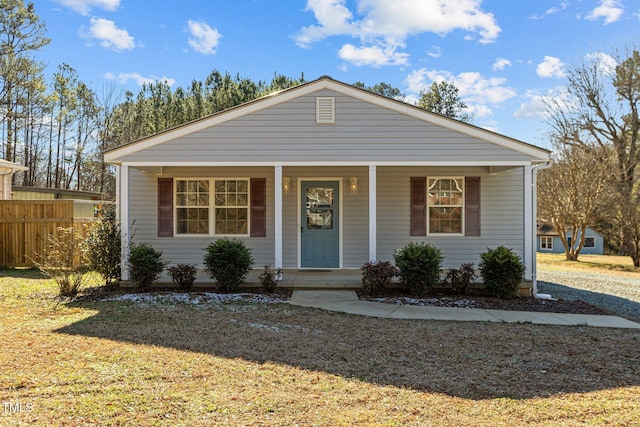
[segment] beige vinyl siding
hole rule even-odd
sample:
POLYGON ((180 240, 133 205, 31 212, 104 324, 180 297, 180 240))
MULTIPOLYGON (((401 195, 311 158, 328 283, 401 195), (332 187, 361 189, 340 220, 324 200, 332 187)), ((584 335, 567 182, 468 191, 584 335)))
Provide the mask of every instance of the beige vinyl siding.
POLYGON ((444 255, 443 268, 458 268, 460 264, 469 262, 480 263, 479 254, 488 248, 504 245, 515 250, 518 255, 522 256, 524 247, 523 224, 524 219, 523 204, 523 168, 519 167, 507 172, 490 175, 485 168, 468 168, 452 167, 448 168, 388 167, 378 167, 377 232, 377 256, 379 260, 393 260, 393 253, 410 241, 430 243, 441 249, 444 255), (425 237, 410 236, 409 220, 410 192, 410 180, 411 176, 481 176, 481 236, 443 236, 429 235, 425 237))
POLYGON ((120 160, 131 162, 274 162, 386 161, 530 161, 531 157, 506 148, 369 103, 325 89, 264 109, 126 156, 120 160), (318 96, 335 97, 335 124, 316 124, 316 100, 318 96))

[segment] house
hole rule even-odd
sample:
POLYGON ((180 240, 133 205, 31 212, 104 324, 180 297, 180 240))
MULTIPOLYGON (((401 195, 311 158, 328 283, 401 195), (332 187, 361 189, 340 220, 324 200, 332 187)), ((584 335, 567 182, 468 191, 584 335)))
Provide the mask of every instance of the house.
MULTIPOLYGON (((554 227, 548 224, 542 224, 538 227, 537 236, 537 251, 547 253, 557 253, 564 254, 565 250, 561 239, 558 233, 554 227)), ((585 242, 580 254, 587 254, 604 255, 604 240, 601 234, 600 234, 588 226, 585 231, 585 242)), ((571 230, 567 230, 567 235, 568 243, 571 244, 572 238, 571 230)), ((578 240, 581 234, 578 234, 578 240)))
MULTIPOLYGON (((550 151, 345 84, 325 76, 312 81, 110 150, 103 155, 106 161, 117 166, 117 197, 125 255, 131 241, 149 243, 173 263, 195 263, 202 266, 203 249, 216 238, 233 237, 243 240, 252 251, 256 264, 286 269, 358 269, 367 261, 392 260, 394 252, 410 241, 427 242, 443 250, 445 268, 459 267, 463 263, 480 261, 479 254, 488 248, 506 245, 522 257, 526 267, 525 280, 534 281, 535 243, 535 178, 537 168, 550 162, 550 151)), ((123 280, 129 278, 126 264, 123 269, 123 280)))
POLYGON ((12 196, 12 191, 11 187, 12 177, 15 172, 28 170, 28 168, 6 160, 0 159, 0 200, 11 200, 12 196))

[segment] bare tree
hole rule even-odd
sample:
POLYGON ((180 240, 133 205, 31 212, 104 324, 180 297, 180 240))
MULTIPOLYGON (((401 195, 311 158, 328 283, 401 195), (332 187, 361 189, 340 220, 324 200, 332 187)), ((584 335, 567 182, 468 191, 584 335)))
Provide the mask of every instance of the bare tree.
POLYGON ((640 223, 632 220, 639 217, 636 190, 637 177, 636 171, 640 157, 638 142, 640 131, 640 121, 638 115, 638 103, 640 99, 640 54, 636 49, 623 55, 617 54, 613 56, 603 54, 591 56, 568 73, 567 98, 563 100, 556 98, 548 102, 549 120, 553 130, 552 135, 557 142, 564 145, 580 147, 588 151, 597 149, 611 149, 615 154, 615 160, 612 165, 611 173, 615 179, 609 190, 616 193, 616 197, 610 199, 617 204, 610 206, 609 224, 620 231, 622 252, 632 257, 635 266, 640 266, 640 239, 636 240, 633 236, 640 233, 640 223))
POLYGON ((586 228, 595 225, 602 214, 602 208, 606 194, 609 189, 609 173, 611 162, 611 152, 606 148, 594 148, 587 150, 581 147, 559 147, 559 159, 551 168, 540 172, 538 180, 538 220, 552 225, 558 233, 562 242, 565 252, 566 260, 576 261, 584 245, 586 228))

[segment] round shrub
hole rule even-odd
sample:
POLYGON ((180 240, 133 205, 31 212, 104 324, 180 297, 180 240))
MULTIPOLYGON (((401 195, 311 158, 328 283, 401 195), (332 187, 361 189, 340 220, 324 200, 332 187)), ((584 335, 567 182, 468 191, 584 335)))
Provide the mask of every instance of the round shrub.
POLYGON ((218 283, 220 290, 225 291, 229 291, 235 289, 245 282, 247 275, 251 269, 253 264, 253 260, 250 249, 247 248, 243 242, 235 238, 231 239, 220 239, 212 243, 205 249, 204 264, 211 277, 218 283))
POLYGON ((504 246, 500 246, 494 249, 489 249, 480 255, 481 259, 479 266, 480 272, 486 289, 498 298, 512 298, 517 296, 519 286, 522 281, 525 268, 520 258, 510 249, 504 246))
POLYGON ((388 261, 378 261, 376 262, 367 262, 361 267, 362 275, 362 291, 369 295, 379 293, 390 286, 393 278, 397 276, 399 272, 397 268, 388 261))
POLYGON ((162 252, 156 250, 150 245, 145 243, 131 245, 130 252, 128 260, 130 271, 130 279, 139 289, 146 289, 156 282, 164 269, 166 263, 162 258, 162 252))
POLYGON ((424 293, 440 282, 440 273, 443 256, 439 249, 429 244, 410 242, 405 246, 394 254, 394 259, 399 271, 400 278, 409 292, 420 294, 424 293))
POLYGON ((178 264, 168 268, 169 275, 171 276, 173 283, 179 286, 183 290, 188 292, 191 289, 196 278, 197 269, 196 265, 190 264, 178 264))
POLYGON ((468 292, 474 279, 476 276, 473 263, 462 263, 459 269, 454 268, 450 269, 445 279, 446 283, 450 284, 453 291, 462 294, 464 294, 468 292))

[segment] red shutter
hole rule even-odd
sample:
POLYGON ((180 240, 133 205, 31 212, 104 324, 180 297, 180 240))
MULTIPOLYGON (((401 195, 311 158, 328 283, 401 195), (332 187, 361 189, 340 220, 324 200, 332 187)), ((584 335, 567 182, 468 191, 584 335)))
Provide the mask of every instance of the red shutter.
POLYGON ((480 200, 480 177, 465 177, 465 236, 481 236, 480 221, 480 209, 481 205, 480 200))
POLYGON ((266 178, 255 178, 250 180, 250 237, 266 237, 266 178))
POLYGON ((410 236, 426 236, 426 177, 411 177, 411 195, 410 226, 410 236))
POLYGON ((173 178, 158 178, 158 237, 173 237, 173 178))

